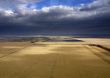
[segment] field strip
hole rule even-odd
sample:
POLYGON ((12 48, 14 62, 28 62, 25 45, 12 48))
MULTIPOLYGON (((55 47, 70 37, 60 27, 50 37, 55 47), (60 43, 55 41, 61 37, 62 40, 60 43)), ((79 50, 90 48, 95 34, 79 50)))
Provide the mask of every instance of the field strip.
MULTIPOLYGON (((6 54, 0 57, 1 60, 3 58, 11 55, 31 46, 27 46, 20 49, 16 51, 12 51, 11 53, 6 54)), ((10 50, 13 50, 13 49, 10 49, 10 50)), ((31 45, 32 46, 32 45, 31 45)))
POLYGON ((77 45, 86 44, 88 44, 84 42, 78 43, 80 42, 37 42, 34 44, 40 44, 53 45, 77 45))

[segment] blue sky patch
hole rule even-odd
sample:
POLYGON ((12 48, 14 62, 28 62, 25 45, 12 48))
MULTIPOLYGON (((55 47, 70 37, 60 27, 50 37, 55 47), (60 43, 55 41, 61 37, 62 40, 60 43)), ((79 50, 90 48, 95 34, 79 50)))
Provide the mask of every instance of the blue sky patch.
POLYGON ((33 3, 29 4, 28 5, 29 9, 30 8, 34 6, 35 8, 35 5, 37 9, 44 8, 42 7, 47 7, 51 6, 60 5, 73 6, 80 6, 80 4, 88 4, 94 1, 95 0, 42 0, 42 1, 35 3, 31 4, 33 3))

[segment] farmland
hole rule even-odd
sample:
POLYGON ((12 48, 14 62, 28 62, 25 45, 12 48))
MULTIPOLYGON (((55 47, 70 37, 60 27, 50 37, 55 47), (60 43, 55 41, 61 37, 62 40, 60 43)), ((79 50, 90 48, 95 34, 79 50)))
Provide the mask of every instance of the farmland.
MULTIPOLYGON (((11 41, 0 42, 0 78, 110 78, 110 53, 109 48, 110 50, 110 43, 109 45, 110 39, 108 38, 109 39, 95 38, 74 38, 76 39, 71 38, 69 42, 68 40, 69 38, 62 39, 62 38, 57 41, 55 40, 48 41, 40 40, 42 41, 32 43, 28 41, 24 42, 15 42, 17 41, 9 42, 11 41)), ((51 38, 54 39, 56 38, 51 38)))

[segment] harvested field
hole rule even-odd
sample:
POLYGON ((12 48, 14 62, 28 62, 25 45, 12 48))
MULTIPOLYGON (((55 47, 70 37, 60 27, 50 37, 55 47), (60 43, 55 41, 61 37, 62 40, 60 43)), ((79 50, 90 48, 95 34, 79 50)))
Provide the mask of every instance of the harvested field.
MULTIPOLYGON (((90 45, 91 44, 93 45, 93 41, 92 43, 85 40, 86 39, 80 39, 84 41, 85 42, 56 42, 58 43, 52 42, 37 42, 34 44, 20 42, 18 43, 13 42, 5 43, 0 43, 0 78, 110 78, 110 53, 109 51, 99 47, 90 45)), ((100 45, 105 47, 108 46, 110 47, 110 45, 109 45, 107 41, 103 41, 103 38, 102 40, 103 42, 107 42, 107 43, 102 44, 102 42, 98 42, 97 45, 100 45)), ((90 42, 90 39, 89 40, 90 42)), ((96 43, 95 44, 96 46, 96 43)))

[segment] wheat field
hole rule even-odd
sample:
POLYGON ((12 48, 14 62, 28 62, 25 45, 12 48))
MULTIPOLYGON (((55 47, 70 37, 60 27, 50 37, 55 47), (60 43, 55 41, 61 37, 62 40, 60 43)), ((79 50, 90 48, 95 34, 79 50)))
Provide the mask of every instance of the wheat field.
POLYGON ((98 45, 89 45, 95 43, 108 47, 106 48, 109 48, 110 46, 108 43, 109 43, 110 39, 103 39, 99 40, 95 39, 80 39, 85 41, 83 42, 37 42, 34 44, 32 44, 28 42, 1 42, 0 45, 0 78, 110 78, 110 54, 109 50, 106 50, 97 46, 98 45), (94 41, 96 42, 93 42, 94 41))

